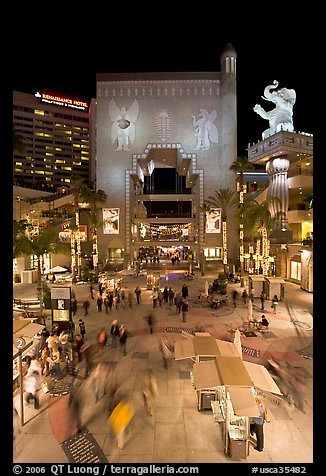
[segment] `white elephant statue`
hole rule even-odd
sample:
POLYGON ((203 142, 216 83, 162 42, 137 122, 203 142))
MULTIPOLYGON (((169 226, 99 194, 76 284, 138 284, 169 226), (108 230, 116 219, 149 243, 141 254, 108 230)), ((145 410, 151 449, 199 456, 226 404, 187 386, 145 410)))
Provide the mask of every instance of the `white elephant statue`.
POLYGON ((278 81, 274 80, 272 85, 268 85, 265 89, 262 98, 275 104, 275 108, 270 111, 265 111, 258 103, 254 106, 253 110, 263 118, 269 121, 269 128, 262 133, 263 140, 277 132, 281 131, 281 130, 293 132, 294 129, 293 124, 293 106, 296 100, 296 90, 283 88, 276 91, 275 89, 278 87, 278 81), (272 88, 274 91, 271 92, 272 88))

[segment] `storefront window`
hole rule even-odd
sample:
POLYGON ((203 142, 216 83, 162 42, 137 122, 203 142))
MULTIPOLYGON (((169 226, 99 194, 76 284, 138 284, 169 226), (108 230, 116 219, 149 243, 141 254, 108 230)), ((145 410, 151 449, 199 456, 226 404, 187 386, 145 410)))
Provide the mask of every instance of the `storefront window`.
POLYGON ((206 258, 207 259, 222 259, 222 248, 220 247, 216 247, 212 248, 204 248, 204 255, 206 258))
POLYGON ((291 279, 301 281, 301 262, 293 261, 291 261, 291 279))

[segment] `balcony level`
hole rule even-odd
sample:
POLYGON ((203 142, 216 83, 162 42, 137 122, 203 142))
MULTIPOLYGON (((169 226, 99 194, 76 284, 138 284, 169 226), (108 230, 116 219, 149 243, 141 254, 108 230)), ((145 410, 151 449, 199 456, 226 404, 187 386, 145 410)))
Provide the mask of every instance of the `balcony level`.
POLYGON ((248 158, 250 162, 261 164, 266 164, 271 158, 286 155, 290 162, 296 162, 300 158, 313 156, 313 138, 312 134, 281 131, 273 135, 248 147, 248 158))

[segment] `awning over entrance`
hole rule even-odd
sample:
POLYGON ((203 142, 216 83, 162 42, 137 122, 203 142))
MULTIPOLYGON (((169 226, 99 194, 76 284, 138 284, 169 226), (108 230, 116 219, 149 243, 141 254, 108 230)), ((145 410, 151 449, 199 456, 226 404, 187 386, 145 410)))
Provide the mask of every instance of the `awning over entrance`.
POLYGON ((19 338, 23 338, 25 342, 25 348, 30 343, 35 335, 43 330, 44 326, 42 325, 36 324, 32 322, 32 319, 13 319, 13 354, 15 355, 16 352, 18 352, 18 349, 15 344, 16 344, 19 338))
POLYGON ((244 364, 253 382, 255 387, 260 390, 270 392, 278 395, 282 395, 282 393, 277 385, 271 376, 266 368, 262 365, 244 361, 244 364))
POLYGON ((255 417, 259 417, 260 415, 253 393, 251 388, 241 387, 229 387, 228 389, 230 396, 233 408, 235 415, 242 416, 255 417))

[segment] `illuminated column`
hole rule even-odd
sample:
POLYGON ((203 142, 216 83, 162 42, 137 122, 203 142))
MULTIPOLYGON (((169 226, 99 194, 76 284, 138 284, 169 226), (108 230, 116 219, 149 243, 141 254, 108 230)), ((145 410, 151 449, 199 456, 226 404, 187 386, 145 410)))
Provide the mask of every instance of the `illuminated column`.
POLYGON ((225 221, 223 221, 222 224, 222 233, 223 239, 222 237, 223 245, 223 264, 225 268, 225 270, 228 262, 228 258, 227 241, 227 225, 225 221))
MULTIPOLYGON (((240 267, 241 273, 243 272, 244 268, 244 235, 243 224, 242 219, 243 221, 243 215, 241 215, 241 217, 239 229, 240 247, 239 245, 240 263, 240 267)), ((239 197, 240 209, 243 207, 244 197, 243 189, 243 185, 241 183, 241 188, 239 197)))
POLYGON ((287 216, 289 199, 288 192, 288 186, 287 173, 290 163, 289 159, 283 158, 276 158, 268 161, 266 165, 266 171, 269 177, 268 197, 278 197, 279 202, 274 202, 269 205, 272 218, 276 218, 276 228, 284 231, 289 228, 287 216))

